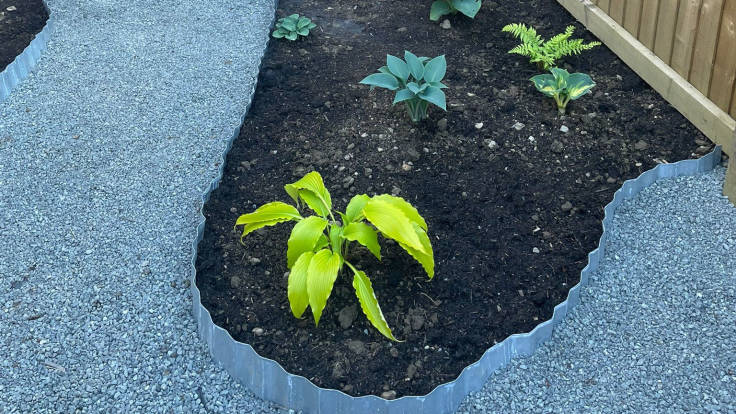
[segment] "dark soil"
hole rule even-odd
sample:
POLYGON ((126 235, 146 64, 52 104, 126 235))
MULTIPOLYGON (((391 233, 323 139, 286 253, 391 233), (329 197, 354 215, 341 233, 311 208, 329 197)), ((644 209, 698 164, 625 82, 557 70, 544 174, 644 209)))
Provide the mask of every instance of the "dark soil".
POLYGON ((604 46, 564 62, 569 69, 589 73, 597 83, 594 93, 570 104, 568 116, 559 117, 552 101, 538 93, 527 79, 539 72, 522 57, 505 53, 517 43, 500 29, 509 22, 532 23, 546 38, 576 23, 578 36, 594 40, 555 0, 486 2, 474 22, 459 15, 450 17, 449 31, 428 20, 429 5, 408 0, 282 0, 279 16, 296 12, 311 17, 319 26, 308 39, 296 42, 272 41, 264 61, 255 98, 240 135, 229 154, 223 182, 204 207, 206 227, 197 262, 197 280, 205 306, 212 311, 216 323, 292 373, 305 376, 319 386, 340 389, 351 395, 380 394, 390 389, 401 395, 420 395, 456 378, 463 368, 479 359, 485 350, 515 333, 527 332, 552 315, 553 307, 564 300, 600 239, 603 209, 623 182, 662 162, 674 162, 708 150, 706 138, 604 46), (348 273, 339 277, 317 329, 308 310, 300 321, 289 310, 286 288, 286 243, 292 224, 281 224, 248 236, 243 247, 233 226, 237 217, 271 200, 291 201, 282 187, 314 169, 322 173, 338 210, 355 194, 395 193, 412 202, 428 222, 436 259, 436 277, 430 282, 418 264, 394 244, 382 240, 384 261, 379 262, 359 248, 352 260, 372 279, 378 300, 395 335, 406 342, 392 343, 375 331, 359 310, 348 273), (430 108, 430 120, 413 126, 402 106, 391 107, 393 94, 384 90, 371 91, 357 82, 384 64, 387 52, 401 57, 406 49, 423 56, 447 55, 448 112, 430 108), (525 125, 520 131, 512 127, 518 121, 525 125))
POLYGON ((4 70, 30 43, 33 39, 43 28, 48 18, 48 13, 42 1, 43 0, 0 0, 0 71, 4 70))

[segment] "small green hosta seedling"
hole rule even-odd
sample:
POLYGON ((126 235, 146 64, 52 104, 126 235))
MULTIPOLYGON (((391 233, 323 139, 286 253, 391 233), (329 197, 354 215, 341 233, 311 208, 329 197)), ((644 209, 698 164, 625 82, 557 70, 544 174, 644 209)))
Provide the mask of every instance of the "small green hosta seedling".
POLYGON ((385 88, 396 92, 393 104, 405 102, 412 122, 419 122, 427 117, 428 103, 433 104, 446 111, 446 98, 442 89, 448 87, 441 82, 446 73, 446 60, 444 55, 430 59, 426 57, 417 57, 409 51, 405 51, 405 60, 387 54, 387 65, 378 69, 379 73, 370 75, 359 82, 371 86, 371 90, 375 87, 385 88))
POLYGON ((285 38, 294 42, 300 36, 305 37, 309 35, 310 30, 317 26, 308 18, 297 14, 292 14, 292 15, 279 19, 275 25, 276 30, 271 34, 275 38, 285 38))
POLYGON ((481 7, 481 0, 438 0, 433 2, 430 12, 430 20, 436 21, 441 17, 448 14, 455 14, 459 12, 473 19, 481 7))
POLYGON ((317 327, 337 277, 346 265, 354 275, 352 285, 364 313, 373 326, 387 338, 396 341, 387 323, 376 298, 370 279, 347 260, 348 248, 353 241, 365 247, 380 261, 381 256, 378 234, 395 241, 423 267, 430 279, 434 277, 434 264, 433 251, 427 232, 427 224, 414 207, 402 198, 384 194, 371 197, 363 194, 354 196, 347 205, 345 212, 333 212, 331 197, 319 173, 312 171, 296 182, 285 186, 286 191, 296 203, 297 207, 281 202, 271 202, 260 207, 254 212, 240 216, 234 226, 244 226, 241 239, 254 230, 288 221, 296 221, 287 243, 287 265, 290 270, 288 281, 288 297, 292 314, 299 319, 310 306, 317 327), (317 214, 304 218, 298 210, 302 203, 317 214), (336 220, 334 213, 340 217, 340 221, 336 220))
POLYGON ((509 51, 508 53, 517 54, 530 58, 530 63, 536 63, 540 70, 547 70, 555 65, 558 60, 565 56, 578 54, 601 44, 602 43, 596 41, 584 44, 582 39, 577 39, 569 40, 573 33, 575 28, 572 26, 568 26, 564 33, 559 34, 546 41, 539 35, 533 27, 528 27, 523 24, 517 24, 515 23, 504 26, 501 31, 510 33, 516 38, 520 39, 522 43, 509 51))
POLYGON ((554 98, 560 114, 564 114, 567 105, 571 100, 575 100, 589 93, 595 84, 588 74, 578 73, 569 74, 566 70, 557 68, 550 69, 551 74, 536 75, 530 79, 538 90, 547 96, 554 98))

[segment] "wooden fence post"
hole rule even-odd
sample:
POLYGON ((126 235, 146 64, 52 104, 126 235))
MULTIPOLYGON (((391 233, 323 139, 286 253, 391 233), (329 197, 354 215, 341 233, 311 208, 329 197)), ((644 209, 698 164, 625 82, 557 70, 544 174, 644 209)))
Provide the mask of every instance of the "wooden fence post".
POLYGON ((726 173, 726 177, 723 190, 723 194, 728 197, 728 198, 735 207, 736 205, 736 130, 733 139, 733 148, 731 152, 729 157, 729 161, 726 173))

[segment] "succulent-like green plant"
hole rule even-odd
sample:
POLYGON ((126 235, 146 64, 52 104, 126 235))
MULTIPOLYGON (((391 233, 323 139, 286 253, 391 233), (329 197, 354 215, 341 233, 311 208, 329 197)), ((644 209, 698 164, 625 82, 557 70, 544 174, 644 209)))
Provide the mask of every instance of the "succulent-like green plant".
POLYGON ((309 35, 310 30, 316 27, 316 24, 312 23, 309 18, 297 14, 293 14, 279 19, 275 25, 276 30, 271 34, 275 38, 285 38, 294 42, 300 36, 305 37, 309 35))
POLYGON ((581 52, 594 48, 602 43, 595 41, 585 44, 583 39, 577 39, 569 40, 575 29, 573 26, 568 26, 564 33, 559 34, 546 41, 539 35, 533 27, 528 27, 523 24, 517 24, 515 23, 504 26, 501 31, 510 33, 516 38, 520 39, 523 42, 509 51, 508 53, 517 54, 524 56, 529 57, 531 63, 536 63, 540 70, 547 70, 551 67, 555 66, 557 61, 564 56, 580 54, 581 52))
POLYGON ((296 221, 287 243, 287 265, 290 270, 288 281, 288 296, 292 313, 299 319, 309 305, 317 326, 337 276, 345 265, 353 272, 353 286, 364 313, 373 326, 387 338, 396 341, 378 304, 370 279, 347 260, 350 243, 354 241, 366 247, 376 258, 381 259, 378 233, 397 242, 400 246, 422 265, 431 280, 434 275, 434 264, 433 251, 427 232, 427 224, 414 207, 402 198, 384 194, 371 197, 364 194, 354 196, 348 204, 344 213, 338 211, 340 222, 335 219, 330 194, 324 185, 321 175, 312 171, 297 181, 284 187, 286 191, 296 203, 297 207, 281 202, 267 203, 251 213, 242 215, 237 220, 235 226, 244 225, 241 239, 254 230, 288 221, 296 221), (298 209, 302 202, 317 214, 303 218, 298 209))
POLYGON ((471 18, 475 17, 481 7, 481 0, 437 0, 432 3, 430 14, 430 20, 436 21, 441 17, 448 14, 455 14, 459 12, 471 18))
POLYGON ((428 104, 431 103, 446 111, 446 98, 442 89, 448 87, 441 82, 446 73, 446 61, 444 55, 436 57, 430 60, 426 57, 417 57, 409 51, 405 51, 405 61, 392 55, 387 55, 387 65, 378 69, 379 73, 370 75, 359 82, 371 86, 371 90, 375 87, 382 87, 396 92, 393 104, 405 102, 412 122, 418 122, 427 117, 428 104))
POLYGON ((547 96, 554 98, 560 114, 564 114, 567 105, 569 101, 578 99, 586 94, 588 94, 595 84, 588 74, 578 73, 569 74, 566 70, 558 68, 550 68, 551 74, 543 74, 534 76, 530 79, 538 90, 547 96))

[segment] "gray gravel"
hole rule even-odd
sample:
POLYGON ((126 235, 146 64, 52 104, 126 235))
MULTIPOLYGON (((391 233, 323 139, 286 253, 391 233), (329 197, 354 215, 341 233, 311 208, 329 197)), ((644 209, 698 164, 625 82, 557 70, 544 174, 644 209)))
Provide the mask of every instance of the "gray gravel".
POLYGON ((551 339, 529 358, 517 360, 491 377, 482 391, 467 398, 460 409, 461 413, 736 413, 736 210, 720 193, 726 169, 720 168, 704 175, 660 181, 617 209, 605 258, 581 296, 581 303, 560 326, 551 339))
POLYGON ((57 21, 56 29, 35 73, 27 78, 0 107, 0 412, 123 412, 148 413, 279 412, 276 408, 252 397, 212 361, 196 333, 187 281, 200 195, 216 174, 216 162, 246 106, 274 12, 271 0, 48 0, 57 21))

